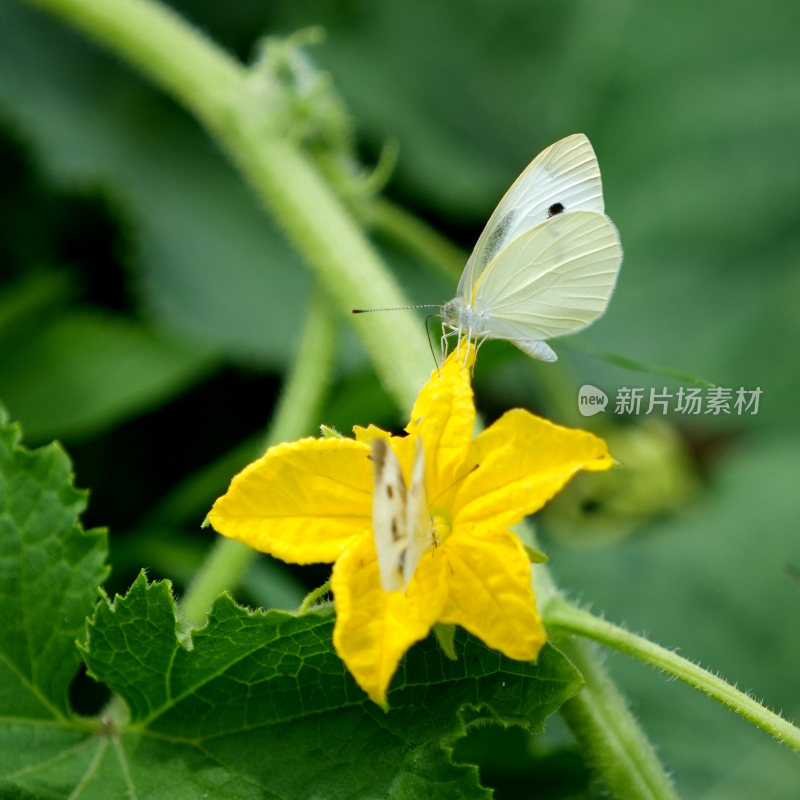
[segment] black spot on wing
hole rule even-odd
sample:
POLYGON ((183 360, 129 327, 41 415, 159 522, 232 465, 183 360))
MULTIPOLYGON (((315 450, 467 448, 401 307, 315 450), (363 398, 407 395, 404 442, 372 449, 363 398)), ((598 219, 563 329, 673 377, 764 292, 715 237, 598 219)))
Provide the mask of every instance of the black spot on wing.
POLYGON ((393 517, 391 523, 391 532, 393 541, 398 541, 401 537, 398 528, 397 519, 393 517))
POLYGON ((556 202, 549 206, 548 211, 548 217, 552 217, 564 212, 565 208, 563 204, 559 202, 556 202))

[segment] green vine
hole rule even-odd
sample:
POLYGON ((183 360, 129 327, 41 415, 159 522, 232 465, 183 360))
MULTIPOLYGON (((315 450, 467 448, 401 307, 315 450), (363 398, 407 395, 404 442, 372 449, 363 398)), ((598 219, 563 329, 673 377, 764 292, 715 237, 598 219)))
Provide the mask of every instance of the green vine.
POLYGON ((544 615, 548 630, 552 633, 567 633, 591 639, 638 659, 679 679, 700 690, 775 737, 800 752, 800 730, 782 717, 766 708, 748 695, 732 686, 719 677, 671 651, 574 606, 558 596, 554 596, 545 606, 544 615))

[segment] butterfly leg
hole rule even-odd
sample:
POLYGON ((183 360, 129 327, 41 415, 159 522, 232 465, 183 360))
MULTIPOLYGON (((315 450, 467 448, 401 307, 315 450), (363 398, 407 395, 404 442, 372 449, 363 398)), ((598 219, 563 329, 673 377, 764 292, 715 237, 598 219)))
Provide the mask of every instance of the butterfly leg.
POLYGON ((453 329, 449 329, 445 332, 443 332, 442 340, 443 356, 443 360, 447 358, 450 348, 450 342, 451 338, 454 334, 453 329))
POLYGON ((462 365, 464 368, 468 362, 470 350, 472 346, 472 330, 468 328, 466 338, 466 343, 464 361, 462 365))
POLYGON ((456 354, 455 358, 457 362, 460 352, 462 332, 462 326, 460 325, 455 331, 457 340, 456 354))
POLYGON ((442 325, 442 335, 440 343, 442 354, 442 361, 445 360, 449 352, 449 344, 450 338, 457 334, 457 329, 456 329, 442 325))
MULTIPOLYGON (((478 339, 474 342, 474 346, 477 356, 477 352, 481 346, 489 337, 487 334, 478 339)), ((471 330, 470 335, 469 343, 472 343, 471 336, 471 330)), ((465 358, 464 366, 466 366, 467 358, 465 358)), ((473 363, 472 371, 474 372, 474 361, 473 363)))

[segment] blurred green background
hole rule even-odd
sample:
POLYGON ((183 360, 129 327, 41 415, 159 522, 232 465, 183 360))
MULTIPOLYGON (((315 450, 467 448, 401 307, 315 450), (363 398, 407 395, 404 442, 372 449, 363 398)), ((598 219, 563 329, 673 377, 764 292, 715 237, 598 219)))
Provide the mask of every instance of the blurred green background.
MULTIPOLYGON (((400 156, 384 194, 469 251, 500 195, 537 151, 570 132, 584 131, 593 142, 603 173, 607 211, 620 230, 626 259, 607 315, 585 333, 553 343, 561 359, 555 366, 534 363, 500 342, 484 346, 475 376, 479 406, 489 419, 517 404, 562 422, 592 427, 607 437, 623 469, 576 483, 538 522, 554 573, 572 597, 714 669, 791 718, 800 712, 800 453, 798 345, 800 334, 800 6, 790 2, 523 2, 290 2, 182 0, 175 7, 229 50, 250 61, 258 38, 321 24, 328 38, 309 53, 350 109, 358 155, 369 166, 387 141, 396 140, 400 156), (758 415, 621 417, 610 412, 583 420, 577 413, 577 387, 589 382, 613 396, 620 386, 676 390, 690 381, 624 369, 597 351, 685 372, 724 387, 763 389, 758 415)), ((309 280, 303 266, 241 181, 190 117, 103 51, 16 0, 0 1, 0 398, 34 445, 59 437, 75 460, 77 484, 93 489, 86 524, 111 526, 112 591, 124 589, 141 566, 184 586, 213 538, 198 524, 233 472, 255 454, 302 327, 309 280), (180 486, 204 468, 207 480, 180 486)), ((700 695, 620 657, 608 660, 686 798, 798 798, 800 763, 791 752, 700 695)), ((457 755, 481 761, 485 781, 502 797, 584 797, 592 790, 565 729, 555 719, 544 736, 532 741, 512 731, 479 731, 458 745, 457 755)), ((375 381, 354 337, 344 332, 333 388, 319 420, 346 430, 354 423, 400 424, 400 417, 375 381)), ((374 238, 414 302, 442 302, 452 297, 458 275, 436 274, 377 230, 374 238)), ((289 604, 325 570, 288 571, 263 558, 248 577, 241 600, 289 604)))

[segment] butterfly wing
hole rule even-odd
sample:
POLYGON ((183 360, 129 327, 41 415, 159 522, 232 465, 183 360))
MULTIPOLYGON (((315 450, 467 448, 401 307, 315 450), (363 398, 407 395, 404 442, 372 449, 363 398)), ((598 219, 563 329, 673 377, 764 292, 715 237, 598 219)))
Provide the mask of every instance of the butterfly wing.
POLYGON ((534 342, 577 331, 587 326, 604 312, 615 285, 622 258, 622 249, 616 228, 605 215, 583 211, 556 215, 514 239, 491 262, 478 279, 470 301, 476 312, 484 317, 489 337, 513 341, 532 355, 537 356, 534 342))
POLYGON ((558 214, 581 210, 602 214, 604 210, 600 172, 592 146, 585 134, 573 134, 555 143, 540 153, 519 176, 500 201, 479 238, 463 272, 456 294, 466 302, 472 295, 478 278, 496 255, 518 236, 558 214))
POLYGON ((371 444, 374 480, 373 497, 373 527, 382 587, 387 592, 405 590, 422 556, 432 544, 431 524, 427 506, 425 460, 424 448, 421 438, 416 437, 415 450, 410 485, 406 486, 399 460, 385 439, 374 439, 371 444))
POLYGON ((409 536, 407 550, 403 565, 404 575, 404 585, 407 586, 413 575, 422 556, 432 544, 431 523, 427 502, 425 456, 423 442, 420 437, 415 437, 415 451, 410 484, 407 493, 407 518, 409 526, 409 536))
POLYGON ((400 463, 387 441, 381 438, 377 438, 371 441, 371 457, 373 465, 373 498, 372 521, 382 587, 385 592, 397 591, 404 588, 404 565, 408 541, 407 490, 400 463))

